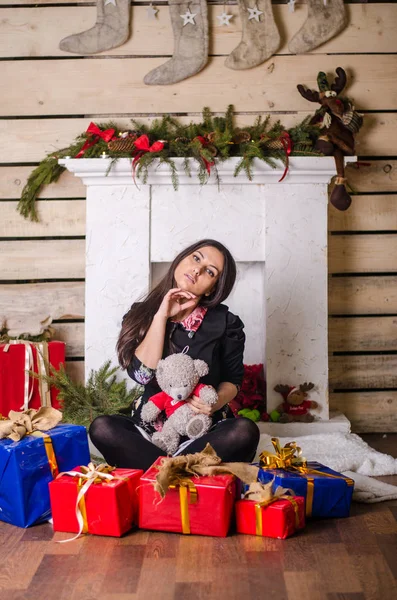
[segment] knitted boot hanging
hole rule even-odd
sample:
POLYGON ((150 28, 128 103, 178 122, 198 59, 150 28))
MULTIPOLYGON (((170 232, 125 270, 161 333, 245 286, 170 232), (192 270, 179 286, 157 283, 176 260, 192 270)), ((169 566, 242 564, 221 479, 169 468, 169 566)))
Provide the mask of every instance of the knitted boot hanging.
POLYGON ((335 36, 347 26, 347 18, 343 0, 307 0, 308 6, 308 15, 307 19, 301 28, 292 39, 289 44, 289 49, 291 53, 296 54, 306 53, 311 51, 335 36))
POLYGON ((176 83, 196 74, 203 69, 208 60, 208 23, 207 4, 206 0, 169 0, 169 7, 174 37, 174 50, 172 58, 146 75, 143 82, 148 85, 166 85, 176 83))
POLYGON ((254 67, 262 63, 272 56, 278 50, 280 43, 280 35, 274 19, 271 0, 239 0, 239 7, 242 24, 242 39, 240 43, 226 59, 225 66, 231 69, 240 70, 254 67))
POLYGON ((69 52, 80 54, 93 54, 113 48, 121 45, 129 38, 130 0, 97 0, 97 20, 95 25, 90 29, 81 33, 72 35, 65 38, 60 42, 60 49, 69 52))

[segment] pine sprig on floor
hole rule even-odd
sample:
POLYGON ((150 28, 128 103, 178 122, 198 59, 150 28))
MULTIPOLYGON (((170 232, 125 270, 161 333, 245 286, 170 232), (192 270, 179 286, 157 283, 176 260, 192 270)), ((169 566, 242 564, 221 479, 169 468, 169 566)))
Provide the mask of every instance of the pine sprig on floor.
POLYGON ((128 408, 135 399, 140 396, 142 392, 141 387, 128 392, 126 380, 117 381, 118 367, 111 367, 111 362, 107 361, 98 371, 91 371, 86 385, 72 381, 61 363, 59 371, 49 364, 50 376, 44 376, 30 371, 32 377, 45 380, 59 390, 58 398, 60 402, 64 422, 88 426, 96 416, 115 414, 128 408))

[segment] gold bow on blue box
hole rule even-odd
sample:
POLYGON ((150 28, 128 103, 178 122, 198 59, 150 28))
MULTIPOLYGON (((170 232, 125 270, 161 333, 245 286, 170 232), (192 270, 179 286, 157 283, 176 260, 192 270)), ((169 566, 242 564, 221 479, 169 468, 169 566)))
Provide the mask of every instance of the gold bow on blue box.
POLYGON ((354 485, 354 481, 319 463, 307 460, 303 457, 301 448, 294 442, 289 442, 282 448, 278 438, 272 438, 274 452, 265 451, 260 454, 260 468, 257 480, 265 484, 274 478, 274 485, 291 488, 297 496, 304 496, 306 501, 306 516, 313 517, 348 517, 354 485))

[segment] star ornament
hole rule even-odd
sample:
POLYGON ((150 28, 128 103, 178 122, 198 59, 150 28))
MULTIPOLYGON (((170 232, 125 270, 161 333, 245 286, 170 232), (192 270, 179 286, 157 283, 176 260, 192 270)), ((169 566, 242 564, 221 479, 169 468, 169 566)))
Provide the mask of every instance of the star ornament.
POLYGON ((156 16, 159 11, 160 10, 156 8, 151 4, 146 8, 147 16, 148 20, 155 20, 156 18, 156 16))
POLYGON ((180 15, 180 16, 183 20, 183 27, 190 23, 190 24, 195 25, 195 23, 194 19, 197 15, 197 13, 191 13, 190 9, 188 9, 184 15, 180 15))
POLYGON ((104 5, 105 6, 109 4, 111 4, 116 7, 116 0, 105 0, 104 5))
POLYGON ((233 17, 235 15, 231 15, 227 14, 225 11, 220 15, 219 15, 216 17, 219 21, 219 26, 224 26, 222 25, 228 26, 230 25, 230 21, 233 17))
MULTIPOLYGON (((289 0, 288 4, 289 12, 295 12, 295 6, 296 0, 289 0)), ((327 0, 323 0, 325 1, 327 0)))
POLYGON ((249 13, 248 20, 254 20, 258 22, 260 21, 260 15, 264 14, 263 13, 263 11, 260 11, 255 5, 255 8, 248 8, 249 13))

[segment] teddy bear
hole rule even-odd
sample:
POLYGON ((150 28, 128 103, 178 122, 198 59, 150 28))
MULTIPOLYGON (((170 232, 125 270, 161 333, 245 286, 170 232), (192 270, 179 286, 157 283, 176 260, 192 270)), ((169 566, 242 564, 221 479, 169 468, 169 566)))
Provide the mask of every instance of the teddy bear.
POLYGON ((276 408, 276 412, 280 414, 278 421, 282 423, 295 421, 304 422, 311 422, 314 420, 314 416, 308 412, 310 409, 314 409, 318 407, 318 403, 307 399, 308 394, 307 393, 315 387, 313 383, 303 383, 299 387, 286 385, 275 385, 274 390, 283 396, 284 402, 276 408))
POLYGON ((141 416, 142 420, 147 423, 153 423, 161 412, 165 411, 167 418, 161 431, 156 431, 152 437, 152 442, 169 454, 174 454, 179 445, 180 436, 186 436, 190 439, 196 439, 206 433, 212 424, 212 417, 194 412, 186 400, 195 395, 202 401, 213 406, 218 400, 217 392, 210 386, 199 383, 200 378, 206 375, 209 371, 208 365, 201 359, 193 359, 183 352, 171 355, 159 361, 156 371, 156 377, 158 384, 162 391, 151 397, 142 409, 141 416))

